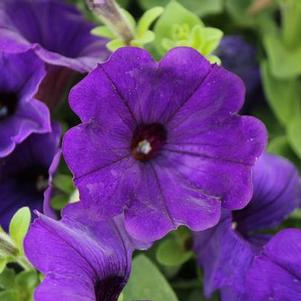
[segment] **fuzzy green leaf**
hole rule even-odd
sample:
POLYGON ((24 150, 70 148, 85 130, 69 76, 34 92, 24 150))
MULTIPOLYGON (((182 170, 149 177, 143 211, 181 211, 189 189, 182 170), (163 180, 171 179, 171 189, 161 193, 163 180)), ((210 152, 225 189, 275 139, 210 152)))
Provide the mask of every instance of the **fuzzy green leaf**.
POLYGON ((31 220, 31 213, 29 208, 27 207, 23 207, 16 212, 11 221, 9 226, 9 230, 10 236, 16 244, 21 253, 23 253, 23 242, 24 238, 28 231, 31 220))
POLYGON ((178 301, 177 297, 168 283, 162 274, 154 264, 147 257, 143 255, 136 256, 133 261, 132 272, 130 279, 123 292, 124 301, 143 300, 166 301, 178 301))

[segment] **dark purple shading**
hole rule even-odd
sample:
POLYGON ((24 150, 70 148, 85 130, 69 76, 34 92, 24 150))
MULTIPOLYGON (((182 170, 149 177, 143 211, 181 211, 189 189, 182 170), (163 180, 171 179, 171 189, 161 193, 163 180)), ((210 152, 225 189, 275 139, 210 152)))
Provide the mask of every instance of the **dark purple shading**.
POLYGON ((12 152, 17 145, 24 141, 27 137, 33 133, 45 133, 51 130, 49 111, 43 103, 35 99, 34 97, 38 90, 39 85, 43 79, 45 75, 44 65, 32 51, 20 54, 7 54, 0 51, 0 158, 7 156, 12 152))
POLYGON ((61 132, 58 124, 53 124, 53 129, 51 133, 43 134, 33 134, 21 144, 17 146, 12 154, 4 158, 0 159, 0 193, 1 197, 0 204, 0 223, 3 228, 7 229, 10 220, 13 215, 20 207, 27 206, 32 210, 37 209, 41 210, 43 206, 44 192, 48 186, 48 182, 56 171, 53 161, 58 150, 61 132))

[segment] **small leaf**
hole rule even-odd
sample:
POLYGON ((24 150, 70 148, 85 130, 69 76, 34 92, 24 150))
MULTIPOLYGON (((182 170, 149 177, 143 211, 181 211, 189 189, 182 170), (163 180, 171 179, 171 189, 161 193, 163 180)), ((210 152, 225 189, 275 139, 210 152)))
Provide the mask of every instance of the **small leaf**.
POLYGON ((17 290, 11 289, 13 290, 7 290, 3 292, 0 292, 0 300, 3 301, 20 301, 19 295, 17 290))
POLYGON ((261 71, 263 82, 264 90, 269 104, 274 113, 283 126, 287 126, 289 121, 293 119, 295 115, 301 113, 301 105, 300 82, 294 78, 285 80, 281 80, 276 78, 271 74, 267 60, 261 63, 261 71))
POLYGON ((166 301, 178 301, 178 300, 174 292, 162 274, 154 264, 145 255, 139 255, 134 258, 132 267, 132 271, 131 276, 128 283, 123 291, 124 301, 143 300, 166 301))
POLYGON ((144 35, 145 32, 147 32, 153 22, 163 13, 164 9, 161 7, 155 7, 145 12, 139 21, 137 26, 136 31, 137 37, 144 35))
POLYGON ((2 273, 6 266, 7 262, 7 261, 6 257, 0 257, 0 275, 2 273))
POLYGON ((125 46, 124 40, 123 42, 121 39, 116 39, 114 40, 113 40, 108 43, 107 43, 106 47, 111 51, 113 52, 120 48, 125 46))
POLYGON ((301 116, 299 116, 295 118, 289 123, 288 130, 288 139, 294 151, 295 151, 299 158, 301 158, 301 133, 300 135, 301 129, 301 116))
MULTIPOLYGON (((223 0, 179 0, 178 2, 182 5, 187 9, 194 12, 195 13, 200 16, 204 16, 212 14, 216 14, 222 12, 223 8, 223 0)), ((167 5, 170 1, 171 0, 139 0, 140 5, 146 10, 159 5, 163 6, 167 5)))
POLYGON ((27 271, 23 271, 16 276, 15 281, 18 286, 22 289, 31 290, 35 288, 39 282, 39 280, 37 272, 34 270, 31 270, 27 271))
POLYGON ((157 250, 156 256, 159 263, 163 265, 170 266, 177 266, 181 265, 187 261, 192 257, 193 253, 192 251, 188 251, 184 249, 184 247, 179 244, 175 239, 170 238, 162 241, 159 246, 157 250))
POLYGON ((291 49, 287 49, 286 47, 279 37, 268 34, 263 38, 265 48, 267 52, 268 58, 270 64, 270 68, 273 75, 278 78, 285 79, 289 77, 293 77, 297 76, 301 74, 301 45, 297 48, 291 49))
POLYGON ((154 31, 156 35, 156 46, 160 54, 163 55, 166 50, 162 46, 162 39, 169 39, 173 40, 174 35, 173 30, 174 30, 172 25, 186 25, 190 31, 195 25, 202 25, 202 23, 198 16, 191 12, 175 1, 171 1, 166 7, 164 12, 159 19, 155 26, 154 31))
POLYGON ((68 194, 72 193, 72 192, 74 189, 73 180, 72 182, 72 177, 69 175, 62 174, 58 174, 54 177, 53 181, 54 185, 59 189, 64 192, 68 194))
POLYGON ((107 38, 110 39, 114 39, 115 37, 115 36, 110 30, 107 26, 99 26, 92 29, 91 33, 94 35, 107 38))
POLYGON ((15 242, 17 246, 21 253, 23 253, 23 242, 24 238, 28 231, 31 220, 31 213, 29 208, 27 207, 23 207, 16 212, 11 221, 9 227, 9 232, 11 237, 15 242))
POLYGON ((14 270, 7 268, 6 267, 0 275, 0 288, 5 289, 10 289, 14 287, 15 283, 15 274, 14 270))

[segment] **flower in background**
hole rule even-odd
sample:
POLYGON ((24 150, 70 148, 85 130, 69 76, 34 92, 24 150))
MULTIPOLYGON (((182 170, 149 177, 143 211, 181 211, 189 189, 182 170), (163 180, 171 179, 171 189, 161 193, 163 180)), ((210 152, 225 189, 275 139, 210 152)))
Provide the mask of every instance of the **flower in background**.
POLYGON ((2 227, 6 229, 11 218, 18 208, 25 206, 35 209, 42 209, 43 205, 44 193, 49 184, 49 180, 56 171, 57 162, 59 159, 57 155, 61 133, 60 128, 57 124, 53 124, 53 128, 51 133, 43 134, 33 134, 21 144, 17 146, 13 153, 4 158, 0 159, 0 193, 1 197, 0 204, 0 223, 2 227))
POLYGON ((7 54, 0 51, 0 158, 7 156, 13 151, 17 144, 22 143, 31 133, 45 133, 51 130, 49 111, 43 103, 33 98, 39 86, 45 75, 43 63, 39 60, 33 52, 29 51, 21 54, 7 54))
POLYGON ((0 50, 7 52, 23 52, 29 49, 33 49, 38 56, 45 62, 51 65, 62 66, 81 72, 87 72, 93 69, 97 63, 107 58, 108 54, 105 47, 106 40, 101 38, 96 37, 90 34, 94 24, 86 22, 80 12, 74 7, 58 0, 44 0, 40 1, 22 0, 2 0, 0 4, 0 50))
POLYGON ((231 73, 216 65, 212 65, 196 51, 190 48, 182 47, 173 49, 158 63, 153 60, 148 52, 140 48, 129 47, 117 50, 111 57, 109 61, 99 66, 75 87, 71 91, 70 104, 74 112, 81 118, 82 124, 71 129, 65 135, 63 143, 63 153, 66 161, 74 176, 75 183, 79 190, 81 201, 87 203, 95 203, 103 216, 115 216, 124 211, 126 228, 132 236, 140 240, 154 240, 162 237, 169 231, 183 224, 194 230, 202 230, 215 225, 219 220, 221 206, 231 209, 238 209, 244 207, 252 197, 251 169, 257 157, 261 155, 266 141, 266 132, 264 126, 254 117, 242 117, 237 114, 243 103, 244 97, 244 88, 240 79, 231 73))
POLYGON ((146 246, 130 238, 124 229, 122 216, 109 220, 102 220, 93 207, 85 207, 80 203, 70 205, 64 209, 62 221, 57 221, 40 214, 31 226, 25 241, 25 251, 28 258, 37 269, 44 274, 45 278, 40 286, 35 291, 35 301, 52 301, 56 299, 64 301, 86 300, 97 301, 117 301, 119 295, 126 283, 130 273, 132 253, 135 248, 145 248, 146 246))
POLYGON ((93 24, 86 21, 77 9, 61 0, 44 0, 40 1, 22 0, 2 0, 0 3, 0 50, 6 52, 22 52, 31 49, 46 63, 47 75, 45 79, 41 84, 37 98, 45 102, 52 110, 56 105, 69 85, 74 78, 77 72, 85 73, 91 71, 98 63, 103 61, 108 57, 109 53, 105 45, 107 41, 106 39, 94 36, 89 32, 94 28, 93 24))
POLYGON ((257 52, 255 48, 245 41, 244 37, 233 35, 234 36, 229 35, 224 37, 215 53, 219 57, 222 62, 223 67, 236 74, 245 82, 247 95, 252 94, 255 90, 259 88, 260 84, 260 75, 259 64, 257 58, 257 52))
POLYGON ((223 217, 217 226, 209 230, 201 232, 195 234, 195 248, 198 258, 199 264, 204 268, 205 274, 205 292, 208 297, 217 289, 221 289, 222 301, 235 301, 246 300, 243 297, 245 293, 245 281, 249 276, 248 271, 255 255, 262 251, 262 246, 268 242, 271 237, 271 234, 265 234, 261 231, 275 229, 298 205, 301 198, 301 184, 297 169, 291 163, 285 159, 274 155, 264 154, 257 162, 254 168, 253 179, 254 191, 252 200, 244 209, 231 212, 224 212, 223 217))
POLYGON ((300 229, 285 229, 277 234, 267 243, 259 254, 254 259, 246 280, 246 293, 243 300, 250 301, 259 301, 272 300, 279 301, 283 300, 290 301, 297 301, 301 299, 301 290, 300 286, 301 280, 301 272, 300 268, 301 256, 301 233, 300 229))

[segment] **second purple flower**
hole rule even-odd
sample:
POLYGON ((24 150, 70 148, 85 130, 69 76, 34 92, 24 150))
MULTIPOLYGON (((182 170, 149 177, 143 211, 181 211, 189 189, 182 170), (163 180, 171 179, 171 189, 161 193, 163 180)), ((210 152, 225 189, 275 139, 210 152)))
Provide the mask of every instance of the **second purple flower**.
POLYGON ((67 163, 73 173, 75 183, 79 189, 81 200, 85 202, 96 203, 103 216, 115 216, 124 211, 126 228, 135 238, 143 240, 154 240, 163 236, 169 231, 181 225, 186 225, 195 231, 204 230, 215 225, 219 221, 221 208, 236 209, 244 207, 252 196, 251 170, 258 156, 262 153, 266 140, 266 132, 263 125, 253 117, 240 117, 237 113, 243 104, 245 90, 242 81, 235 75, 216 65, 212 65, 196 51, 190 48, 182 47, 171 50, 159 63, 153 60, 147 51, 136 48, 123 48, 114 53, 109 61, 99 66, 71 91, 70 104, 75 113, 81 118, 82 124, 68 131, 64 138, 63 151, 67 163))

